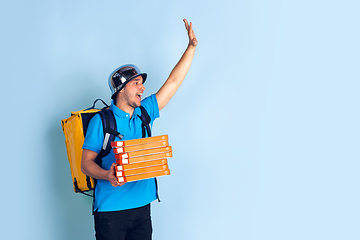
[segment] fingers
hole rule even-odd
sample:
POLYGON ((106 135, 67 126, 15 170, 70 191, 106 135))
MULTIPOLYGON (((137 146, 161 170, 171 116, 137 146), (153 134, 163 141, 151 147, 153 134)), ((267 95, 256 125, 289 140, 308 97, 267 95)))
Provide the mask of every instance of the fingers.
MULTIPOLYGON (((116 163, 113 163, 110 168, 110 170, 112 173, 116 173, 115 172, 116 163)), ((115 177, 115 174, 114 175, 115 177)))
POLYGON ((197 46, 198 42, 196 38, 195 34, 192 28, 192 22, 188 23, 189 22, 185 19, 183 19, 183 20, 185 24, 185 26, 188 32, 189 39, 189 43, 194 46, 197 46))
POLYGON ((113 187, 123 186, 126 183, 119 183, 115 174, 116 169, 115 169, 117 164, 115 163, 113 163, 110 168, 108 172, 108 176, 107 178, 110 183, 113 187))
POLYGON ((183 19, 183 20, 185 24, 186 29, 188 32, 189 37, 190 35, 194 35, 194 33, 192 27, 192 22, 190 22, 190 25, 186 19, 183 19))
POLYGON ((120 185, 116 179, 111 181, 110 182, 113 187, 115 187, 122 186, 123 184, 120 185))
POLYGON ((190 25, 186 19, 183 19, 183 20, 185 24, 186 29, 190 34, 192 31, 192 22, 190 22, 190 25))
POLYGON ((189 29, 189 25, 187 20, 185 19, 183 19, 183 20, 185 24, 185 27, 188 31, 189 29))
POLYGON ((121 186, 120 185, 120 184, 117 180, 116 176, 115 175, 115 171, 116 163, 113 163, 111 167, 110 166, 109 174, 108 179, 109 177, 109 181, 113 187, 121 186))
POLYGON ((114 178, 109 180, 112 186, 115 187, 121 186, 119 182, 117 180, 115 176, 114 177, 114 178))

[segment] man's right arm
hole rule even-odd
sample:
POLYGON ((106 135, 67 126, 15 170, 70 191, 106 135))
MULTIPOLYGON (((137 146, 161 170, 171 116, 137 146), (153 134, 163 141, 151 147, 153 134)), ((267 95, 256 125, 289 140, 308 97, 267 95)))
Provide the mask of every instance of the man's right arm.
POLYGON ((125 183, 118 183, 118 182, 115 175, 115 168, 116 164, 114 162, 112 165, 109 170, 105 170, 98 165, 99 164, 95 163, 96 156, 99 154, 95 152, 87 149, 83 149, 83 152, 81 162, 81 171, 88 176, 89 176, 96 179, 104 180, 108 180, 111 184, 111 185, 115 187, 123 185, 125 183))

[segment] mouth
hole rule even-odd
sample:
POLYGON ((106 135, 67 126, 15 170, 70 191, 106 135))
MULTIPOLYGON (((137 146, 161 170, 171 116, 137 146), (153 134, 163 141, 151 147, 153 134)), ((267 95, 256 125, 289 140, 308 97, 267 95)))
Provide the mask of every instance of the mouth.
POLYGON ((139 93, 138 92, 137 96, 141 101, 142 93, 139 93))

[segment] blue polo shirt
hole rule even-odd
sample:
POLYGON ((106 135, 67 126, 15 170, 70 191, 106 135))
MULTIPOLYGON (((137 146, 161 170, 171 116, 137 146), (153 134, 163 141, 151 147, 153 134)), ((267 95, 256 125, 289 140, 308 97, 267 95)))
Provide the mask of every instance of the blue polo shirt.
MULTIPOLYGON (((142 180, 127 183, 120 187, 113 187, 108 180, 97 180, 94 207, 99 211, 113 211, 129 209, 145 206, 156 199, 156 186, 154 178, 150 179, 142 180)), ((136 108, 131 118, 130 118, 129 114, 116 107, 112 102, 110 108, 114 113, 117 124, 117 131, 124 136, 122 140, 128 140, 142 138, 142 131, 141 126, 142 122, 140 118, 141 112, 140 108, 136 108)), ((103 145, 104 137, 102 123, 99 113, 90 120, 83 146, 83 149, 87 149, 99 153, 103 145)), ((151 127, 154 120, 159 117, 159 110, 156 95, 154 94, 141 101, 141 105, 146 109, 151 119, 151 127)), ((110 169, 112 163, 116 162, 114 153, 111 150, 110 154, 102 159, 102 168, 106 170, 110 169)), ((115 141, 121 141, 116 136, 115 141)))

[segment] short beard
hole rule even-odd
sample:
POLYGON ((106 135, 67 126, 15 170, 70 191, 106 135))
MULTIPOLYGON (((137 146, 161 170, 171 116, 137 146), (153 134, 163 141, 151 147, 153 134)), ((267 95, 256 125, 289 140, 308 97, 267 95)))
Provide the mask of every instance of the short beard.
POLYGON ((123 94, 123 98, 127 103, 128 105, 135 109, 135 108, 140 107, 141 103, 139 106, 135 101, 131 101, 129 96, 125 90, 123 94))

